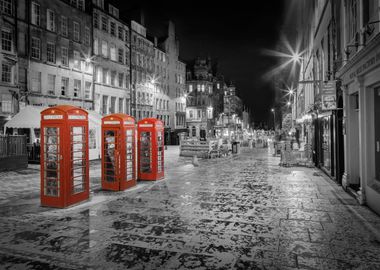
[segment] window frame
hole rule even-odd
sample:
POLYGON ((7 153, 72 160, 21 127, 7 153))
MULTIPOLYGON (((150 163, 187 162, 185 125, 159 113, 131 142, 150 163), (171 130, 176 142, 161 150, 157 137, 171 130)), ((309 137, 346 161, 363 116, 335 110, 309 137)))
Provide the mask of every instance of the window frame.
POLYGON ((42 25, 41 24, 41 7, 38 3, 33 1, 31 4, 31 24, 38 26, 42 25), (39 11, 36 13, 34 12, 39 11))
POLYGON ((80 26, 78 22, 74 21, 73 22, 73 40, 76 42, 80 42, 80 26), (76 28, 77 25, 77 30, 76 28))
POLYGON ((54 32, 56 31, 56 26, 55 22, 56 18, 56 15, 54 11, 50 9, 47 9, 46 14, 46 26, 47 30, 54 32), (52 18, 49 17, 52 15, 52 18))
POLYGON ((41 60, 41 41, 40 39, 36 37, 32 37, 31 42, 31 58, 39 60, 41 60), (33 43, 34 41, 38 41, 38 48, 34 47, 33 48, 33 43), (34 56, 33 50, 35 53, 38 52, 38 56, 37 58, 35 54, 34 56))
POLYGON ((1 82, 11 84, 13 80, 12 79, 12 72, 13 74, 12 66, 11 64, 6 62, 7 61, 3 61, 1 64, 1 82), (6 70, 4 69, 4 67, 8 67, 10 69, 6 70), (9 80, 4 80, 5 77, 9 78, 9 80), (6 73, 4 72, 7 71, 6 73))
POLYGON ((47 62, 56 64, 56 44, 52 42, 47 42, 46 52, 47 54, 47 62), (52 54, 50 56, 53 56, 53 61, 49 61, 51 60, 51 58, 49 59, 49 47, 52 48, 53 48, 52 54))

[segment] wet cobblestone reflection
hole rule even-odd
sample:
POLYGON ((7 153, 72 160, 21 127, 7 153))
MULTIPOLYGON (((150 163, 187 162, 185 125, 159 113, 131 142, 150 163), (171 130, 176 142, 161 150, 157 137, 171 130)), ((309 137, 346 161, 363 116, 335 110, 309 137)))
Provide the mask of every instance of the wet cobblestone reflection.
POLYGON ((68 209, 56 209, 42 208, 32 204, 34 196, 17 200, 3 198, 1 206, 0 247, 1 269, 380 269, 380 218, 365 207, 359 205, 338 186, 315 169, 303 168, 283 168, 278 166, 279 159, 272 157, 264 150, 244 150, 240 156, 228 158, 201 161, 199 167, 193 167, 188 160, 174 156, 166 163, 166 179, 155 183, 141 183, 133 190, 117 193, 103 192, 95 185, 91 201, 68 209), (13 201, 24 205, 22 209, 9 207, 13 201))

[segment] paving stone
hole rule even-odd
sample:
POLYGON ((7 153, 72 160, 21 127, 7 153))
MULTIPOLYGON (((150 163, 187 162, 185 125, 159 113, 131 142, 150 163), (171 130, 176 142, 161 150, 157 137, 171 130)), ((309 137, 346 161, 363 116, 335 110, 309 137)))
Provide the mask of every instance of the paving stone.
POLYGON ((226 159, 201 160, 199 168, 191 165, 191 159, 181 158, 169 149, 166 166, 166 178, 162 181, 137 184, 139 189, 117 193, 101 191, 99 187, 99 164, 92 164, 91 173, 92 198, 89 203, 66 209, 40 208, 38 199, 39 179, 39 170, 28 171, 23 174, 1 174, 0 187, 5 187, 0 199, 0 259, 5 262, 5 266, 26 269, 158 269, 339 269, 380 269, 380 217, 363 206, 359 205, 337 185, 315 169, 305 168, 286 168, 278 166, 279 159, 268 155, 266 150, 252 150, 244 149, 241 155, 226 159), (17 184, 24 182, 31 188, 17 192, 17 184), (3 180, 16 179, 10 189, 3 180))

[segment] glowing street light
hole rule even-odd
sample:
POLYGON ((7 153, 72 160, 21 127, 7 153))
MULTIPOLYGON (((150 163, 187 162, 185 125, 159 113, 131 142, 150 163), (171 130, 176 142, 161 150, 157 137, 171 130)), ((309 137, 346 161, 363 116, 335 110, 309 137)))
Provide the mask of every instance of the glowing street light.
POLYGON ((302 60, 301 53, 297 52, 293 52, 291 56, 292 61, 295 62, 300 62, 301 58, 302 60))
POLYGON ((274 116, 273 121, 273 128, 275 131, 275 109, 273 108, 272 107, 271 111, 273 114, 273 118, 274 116))

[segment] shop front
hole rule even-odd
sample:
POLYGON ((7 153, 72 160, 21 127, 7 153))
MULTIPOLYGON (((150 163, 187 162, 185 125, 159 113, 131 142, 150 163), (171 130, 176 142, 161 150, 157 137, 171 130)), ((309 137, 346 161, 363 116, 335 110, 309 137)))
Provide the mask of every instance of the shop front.
POLYGON ((345 146, 345 169, 342 182, 343 187, 353 193, 361 204, 366 204, 375 211, 380 214, 380 120, 380 34, 378 34, 363 48, 352 57, 348 63, 339 70, 338 75, 342 80, 344 91, 343 99, 344 103, 344 114, 343 118, 344 126, 343 130, 345 146))

